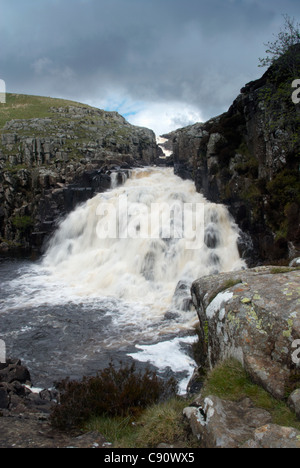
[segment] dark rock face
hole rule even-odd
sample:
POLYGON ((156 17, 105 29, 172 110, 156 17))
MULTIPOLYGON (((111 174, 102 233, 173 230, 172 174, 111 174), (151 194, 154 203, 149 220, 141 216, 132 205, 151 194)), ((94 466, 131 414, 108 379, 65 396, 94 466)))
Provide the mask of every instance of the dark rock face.
POLYGON ((0 364, 0 411, 2 412, 2 416, 11 416, 20 412, 29 413, 40 413, 49 414, 52 404, 52 400, 57 396, 49 391, 45 391, 38 394, 31 391, 28 386, 31 386, 31 379, 29 371, 25 366, 23 366, 20 360, 16 360, 8 359, 5 364, 0 364))
MULTIPOLYGON (((203 124, 199 123, 176 131, 164 136, 169 139, 173 146, 175 173, 182 177, 194 180, 198 191, 202 192, 206 198, 214 202, 226 204, 244 234, 241 241, 241 252, 249 262, 249 266, 253 266, 259 262, 275 261, 285 258, 296 256, 300 249, 300 190, 299 167, 299 105, 292 104, 291 89, 292 78, 278 63, 272 66, 261 79, 247 84, 227 112, 203 124)), ((300 74, 300 47, 297 57, 297 66, 300 74)))
POLYGON ((54 231, 57 220, 75 208, 79 204, 110 187, 112 171, 125 171, 132 167, 143 165, 151 165, 156 159, 157 147, 154 133, 148 129, 132 126, 119 114, 81 106, 68 106, 66 107, 52 107, 49 112, 51 117, 8 121, 1 130, 0 156, 0 250, 7 250, 15 246, 40 249, 46 237, 54 231))

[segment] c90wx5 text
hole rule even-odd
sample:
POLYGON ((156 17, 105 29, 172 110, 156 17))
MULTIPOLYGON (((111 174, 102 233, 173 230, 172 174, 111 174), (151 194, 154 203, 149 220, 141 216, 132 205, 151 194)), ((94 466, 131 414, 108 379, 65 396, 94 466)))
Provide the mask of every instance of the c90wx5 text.
POLYGON ((150 452, 146 455, 143 450, 141 454, 120 454, 113 452, 104 456, 104 463, 125 463, 130 465, 135 466, 140 462, 157 463, 192 463, 195 461, 195 457, 194 453, 190 452, 150 452))

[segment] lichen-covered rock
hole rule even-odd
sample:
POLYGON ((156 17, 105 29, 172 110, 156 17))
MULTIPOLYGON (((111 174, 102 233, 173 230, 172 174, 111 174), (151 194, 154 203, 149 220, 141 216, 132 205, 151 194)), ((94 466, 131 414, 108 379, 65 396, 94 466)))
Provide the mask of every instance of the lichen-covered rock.
POLYGON ((192 290, 193 303, 197 309, 203 338, 202 343, 202 352, 211 368, 224 359, 231 357, 237 358, 243 365, 250 375, 254 382, 258 383, 275 397, 282 400, 286 394, 286 388, 290 386, 293 377, 299 373, 300 363, 294 357, 294 345, 300 337, 300 271, 287 268, 259 267, 253 269, 202 278, 193 283, 192 290))
POLYGON ((288 427, 284 427, 273 424, 268 424, 259 428, 254 431, 254 438, 247 441, 241 448, 283 448, 291 448, 293 449, 300 448, 300 432, 293 428, 288 427))
POLYGON ((200 397, 195 402, 193 406, 185 408, 184 414, 188 419, 193 433, 198 439, 201 448, 239 448, 247 440, 253 437, 255 429, 265 425, 271 422, 271 414, 262 409, 254 407, 250 399, 246 398, 239 402, 234 402, 223 400, 215 396, 209 396, 204 399, 200 397))

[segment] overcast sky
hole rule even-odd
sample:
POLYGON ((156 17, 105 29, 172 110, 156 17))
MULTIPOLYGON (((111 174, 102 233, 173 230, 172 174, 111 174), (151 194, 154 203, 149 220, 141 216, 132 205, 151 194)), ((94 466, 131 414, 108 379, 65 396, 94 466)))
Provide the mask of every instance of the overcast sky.
POLYGON ((0 0, 0 78, 5 80, 8 92, 31 94, 71 99, 109 110, 117 110, 132 123, 151 128, 158 134, 199 121, 204 121, 227 110, 244 84, 261 76, 263 71, 258 65, 258 58, 266 55, 264 43, 274 39, 273 34, 278 33, 284 22, 281 14, 287 14, 300 22, 300 0, 75 0, 0 0))

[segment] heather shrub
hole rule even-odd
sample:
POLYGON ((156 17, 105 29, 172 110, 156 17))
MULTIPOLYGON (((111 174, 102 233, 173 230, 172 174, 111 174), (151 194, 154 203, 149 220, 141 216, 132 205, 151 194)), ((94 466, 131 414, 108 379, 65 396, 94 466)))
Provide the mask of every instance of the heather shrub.
POLYGON ((137 416, 145 408, 163 399, 176 394, 177 385, 174 379, 171 379, 167 382, 162 381, 155 372, 148 369, 143 372, 137 371, 134 364, 130 365, 122 365, 118 369, 111 363, 108 367, 102 370, 94 377, 85 377, 80 381, 73 381, 66 379, 56 384, 61 394, 60 403, 54 407, 50 416, 51 424, 55 427, 64 430, 69 430, 76 427, 80 427, 91 418, 104 415, 109 417, 124 416, 137 416))

